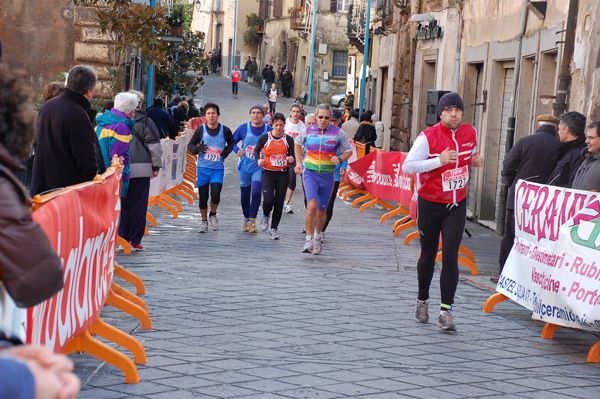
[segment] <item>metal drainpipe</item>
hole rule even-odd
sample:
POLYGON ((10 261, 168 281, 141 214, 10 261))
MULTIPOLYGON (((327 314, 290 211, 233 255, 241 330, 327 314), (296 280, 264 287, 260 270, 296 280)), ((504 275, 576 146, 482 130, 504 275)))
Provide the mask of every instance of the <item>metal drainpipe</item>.
POLYGON ((558 117, 560 115, 567 109, 567 103, 566 105, 567 96, 570 90, 571 80, 571 76, 570 65, 574 50, 575 31, 577 24, 578 6, 579 0, 570 0, 567 18, 567 23, 563 51, 563 55, 560 68, 559 81, 556 96, 556 100, 553 105, 553 115, 558 117))
POLYGON ((453 91, 458 93, 459 81, 460 67, 460 63, 462 39, 462 33, 464 25, 464 21, 462 15, 462 11, 463 1, 458 1, 457 4, 458 14, 459 20, 458 31, 457 44, 457 48, 455 58, 455 63, 454 84, 453 91))
MULTIPOLYGON (((309 74, 309 90, 308 95, 307 104, 312 105, 313 83, 313 72, 314 56, 315 46, 314 48, 315 40, 315 35, 317 18, 317 14, 318 0, 314 0, 313 7, 313 17, 311 39, 311 52, 309 74)), ((317 95, 317 103, 318 101, 318 94, 317 95)), ((318 87, 316 92, 318 93, 318 87)))
MULTIPOLYGON (((515 102, 519 81, 521 61, 522 45, 523 38, 526 32, 527 20, 528 13, 527 6, 528 0, 524 0, 523 2, 518 40, 518 47, 516 56, 513 81, 510 104, 505 149, 505 157, 513 146, 515 131, 515 102)), ((502 184, 500 192, 499 207, 498 212, 496 232, 499 236, 504 234, 505 220, 505 213, 508 188, 505 184, 502 184)))
POLYGON ((369 38, 371 7, 371 0, 367 0, 367 12, 366 19, 365 38, 363 56, 363 60, 362 73, 360 97, 359 106, 359 113, 362 114, 364 107, 364 101, 366 86, 366 72, 367 66, 369 62, 369 38))
POLYGON ((232 46, 232 55, 231 66, 230 71, 233 71, 235 64, 235 57, 237 33, 237 20, 238 4, 238 0, 235 0, 234 7, 234 30, 232 46))
MULTIPOLYGON (((148 85, 146 98, 147 104, 147 108, 151 107, 153 105, 153 101, 154 77, 154 64, 150 64, 149 66, 148 75, 148 85)), ((156 0, 151 0, 151 4, 149 5, 153 8, 156 8, 156 0)))

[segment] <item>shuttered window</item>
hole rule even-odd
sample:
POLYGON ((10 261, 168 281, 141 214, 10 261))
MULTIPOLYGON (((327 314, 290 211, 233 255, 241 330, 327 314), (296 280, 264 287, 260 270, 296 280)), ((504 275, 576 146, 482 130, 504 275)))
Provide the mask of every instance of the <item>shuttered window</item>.
POLYGON ((331 12, 335 13, 337 10, 338 4, 337 6, 338 0, 330 0, 330 12, 331 12))
POLYGON ((273 0, 273 16, 274 18, 278 18, 282 17, 282 6, 283 0, 273 0))

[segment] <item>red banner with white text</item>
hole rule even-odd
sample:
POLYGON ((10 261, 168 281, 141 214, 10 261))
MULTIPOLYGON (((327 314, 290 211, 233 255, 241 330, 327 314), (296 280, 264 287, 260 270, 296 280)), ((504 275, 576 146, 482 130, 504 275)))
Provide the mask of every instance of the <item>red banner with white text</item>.
POLYGON ((37 346, 45 346, 57 353, 62 351, 70 339, 84 332, 98 317, 107 297, 113 278, 115 249, 120 209, 120 193, 122 168, 111 167, 103 175, 104 181, 92 182, 77 186, 52 200, 33 213, 33 218, 42 227, 63 263, 64 275, 64 288, 48 300, 28 309, 27 342, 37 346))
POLYGON ((373 151, 363 157, 351 163, 350 167, 362 177, 365 186, 369 193, 375 197, 385 200, 394 201, 404 205, 409 205, 412 197, 411 184, 412 186, 412 176, 405 174, 402 170, 402 165, 404 162, 407 154, 402 152, 385 152, 373 151))

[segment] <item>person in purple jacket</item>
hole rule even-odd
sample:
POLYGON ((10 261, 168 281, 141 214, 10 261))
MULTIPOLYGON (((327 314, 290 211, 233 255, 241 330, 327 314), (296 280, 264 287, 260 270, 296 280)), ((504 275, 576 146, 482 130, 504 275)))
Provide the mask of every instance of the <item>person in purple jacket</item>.
POLYGON ((132 93, 123 92, 118 94, 115 98, 115 104, 113 109, 104 113, 96 118, 97 122, 96 132, 105 165, 110 167, 113 156, 116 155, 123 158, 123 163, 124 167, 122 179, 121 197, 125 197, 128 191, 130 176, 130 145, 135 121, 132 119, 138 104, 138 96, 132 93))

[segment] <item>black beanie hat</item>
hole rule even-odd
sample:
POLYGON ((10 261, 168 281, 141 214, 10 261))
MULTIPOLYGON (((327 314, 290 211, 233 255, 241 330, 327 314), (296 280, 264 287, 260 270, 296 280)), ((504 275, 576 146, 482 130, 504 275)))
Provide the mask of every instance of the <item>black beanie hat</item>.
POLYGON ((261 104, 254 104, 250 109, 249 113, 253 112, 252 111, 252 110, 257 109, 261 111, 264 117, 265 113, 263 107, 261 104))
POLYGON ((464 105, 462 100, 458 93, 454 92, 449 92, 442 96, 439 101, 437 110, 438 116, 445 110, 453 107, 458 108, 464 111, 464 105))

